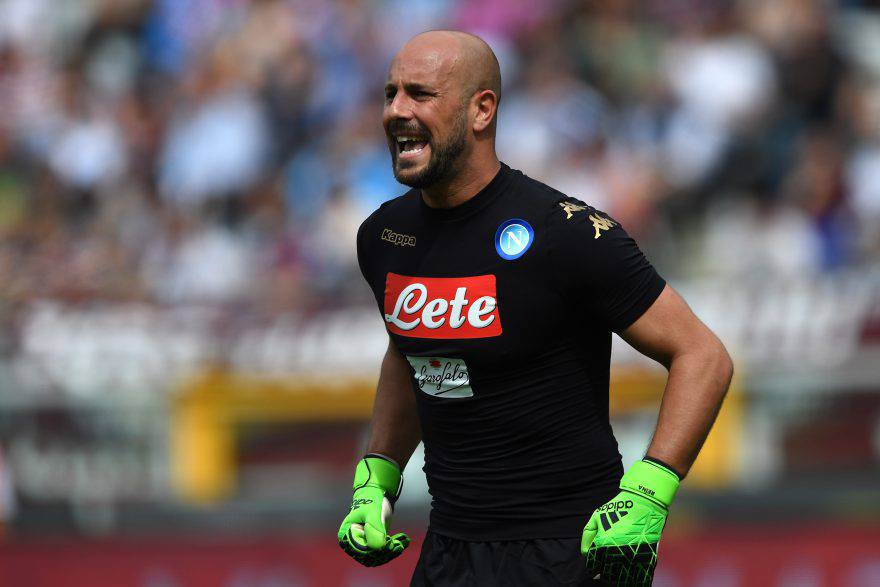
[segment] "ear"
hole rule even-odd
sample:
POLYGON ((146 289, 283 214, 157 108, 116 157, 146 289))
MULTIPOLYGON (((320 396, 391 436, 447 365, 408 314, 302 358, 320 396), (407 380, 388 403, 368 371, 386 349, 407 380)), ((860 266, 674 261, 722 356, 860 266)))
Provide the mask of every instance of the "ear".
POLYGON ((476 93, 472 99, 472 105, 475 109, 475 116, 473 124, 473 129, 475 133, 482 132, 490 126, 497 112, 497 108, 498 100, 496 94, 492 91, 487 89, 476 93))

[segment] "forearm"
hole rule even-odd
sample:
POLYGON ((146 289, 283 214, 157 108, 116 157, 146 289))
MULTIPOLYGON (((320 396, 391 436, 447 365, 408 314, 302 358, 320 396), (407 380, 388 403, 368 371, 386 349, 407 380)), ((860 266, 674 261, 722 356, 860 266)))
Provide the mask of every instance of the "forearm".
POLYGON ((693 350, 674 356, 669 364, 669 374, 662 400, 656 429, 646 455, 666 463, 682 476, 686 475, 696 458, 716 418, 731 380, 733 369, 729 354, 714 335, 710 335, 704 343, 693 350))
POLYGON ((421 438, 421 430, 419 424, 415 397, 410 380, 410 366, 390 340, 389 347, 382 362, 376 396, 374 402, 370 434, 367 451, 384 455, 394 460, 403 470, 421 438))

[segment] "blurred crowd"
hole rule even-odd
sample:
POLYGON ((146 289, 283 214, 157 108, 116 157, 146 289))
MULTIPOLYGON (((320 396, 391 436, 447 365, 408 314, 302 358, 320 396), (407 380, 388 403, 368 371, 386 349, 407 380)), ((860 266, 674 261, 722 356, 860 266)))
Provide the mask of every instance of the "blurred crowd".
POLYGON ((382 90, 390 57, 412 35, 430 28, 457 28, 482 35, 499 54, 504 82, 497 147, 503 161, 611 214, 633 233, 665 275, 763 279, 769 276, 812 275, 870 264, 880 250, 880 13, 862 2, 832 3, 815 0, 617 0, 611 1, 451 0, 0 0, 0 302, 6 310, 34 299, 143 301, 156 304, 199 303, 226 304, 260 312, 308 311, 369 299, 356 267, 354 237, 359 222, 381 202, 406 191, 393 178, 381 124, 382 90))

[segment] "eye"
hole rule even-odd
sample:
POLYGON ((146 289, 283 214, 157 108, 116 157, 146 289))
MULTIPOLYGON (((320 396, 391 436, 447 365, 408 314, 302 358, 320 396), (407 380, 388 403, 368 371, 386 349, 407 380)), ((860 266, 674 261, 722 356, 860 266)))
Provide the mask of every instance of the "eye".
POLYGON ((389 89, 385 90, 385 102, 389 102, 393 99, 396 94, 396 90, 394 89, 389 89))

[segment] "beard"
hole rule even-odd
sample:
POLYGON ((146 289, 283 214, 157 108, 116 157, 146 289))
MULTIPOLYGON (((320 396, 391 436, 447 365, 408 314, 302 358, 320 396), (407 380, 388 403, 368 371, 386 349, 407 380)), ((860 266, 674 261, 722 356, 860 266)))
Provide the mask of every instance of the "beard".
POLYGON ((466 111, 462 110, 455 120, 449 136, 444 142, 429 140, 431 151, 429 160, 423 169, 414 174, 403 174, 398 166, 398 153, 396 144, 392 148, 393 172, 396 180, 406 186, 419 189, 426 188, 445 181, 454 176, 457 171, 457 164, 467 145, 467 118, 466 111))

